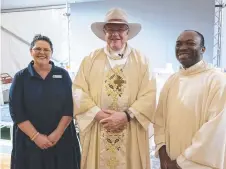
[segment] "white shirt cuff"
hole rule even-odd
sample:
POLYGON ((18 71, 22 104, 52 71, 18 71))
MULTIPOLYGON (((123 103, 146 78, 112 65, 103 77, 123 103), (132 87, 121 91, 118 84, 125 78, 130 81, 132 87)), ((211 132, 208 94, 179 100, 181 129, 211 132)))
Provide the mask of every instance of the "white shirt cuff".
POLYGON ((180 155, 176 160, 178 165, 183 169, 214 169, 211 167, 206 166, 202 165, 199 165, 199 164, 186 159, 183 155, 180 155))
POLYGON ((159 158, 159 151, 161 147, 165 145, 165 143, 161 143, 157 145, 156 144, 155 153, 155 157, 158 158, 159 158))
POLYGON ((132 108, 129 108, 128 111, 127 111, 130 117, 133 118, 135 117, 132 111, 134 111, 130 109, 132 108))

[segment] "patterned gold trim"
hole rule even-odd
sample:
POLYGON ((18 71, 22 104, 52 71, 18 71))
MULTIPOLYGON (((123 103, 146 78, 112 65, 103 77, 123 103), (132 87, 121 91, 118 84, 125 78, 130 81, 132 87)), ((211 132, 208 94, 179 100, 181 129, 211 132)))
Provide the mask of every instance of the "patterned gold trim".
POLYGON ((122 68, 119 67, 121 66, 116 66, 116 67, 111 70, 113 71, 109 71, 106 77, 105 83, 105 87, 107 95, 111 97, 112 99, 112 103, 109 108, 110 109, 117 111, 118 111, 118 106, 119 108, 117 101, 118 103, 118 98, 121 97, 124 91, 126 82, 125 78, 122 72, 122 68))
MULTIPOLYGON (((100 155, 102 160, 100 162, 101 169, 122 169, 126 168, 126 161, 125 157, 126 151, 126 139, 127 141, 126 134, 127 130, 126 128, 122 131, 118 133, 114 133, 108 131, 102 127, 101 126, 101 130, 100 151, 100 155)), ((104 85, 106 94, 112 99, 111 103, 108 107, 108 109, 117 111, 121 111, 120 108, 121 108, 118 104, 119 99, 123 94, 126 86, 126 82, 125 77, 123 74, 123 66, 116 66, 108 72, 105 78, 106 79, 104 85)))
POLYGON ((126 133, 125 135, 126 130, 123 130, 123 131, 119 133, 115 133, 109 132, 106 130, 102 128, 101 131, 101 144, 104 146, 102 150, 104 157, 105 160, 103 161, 105 166, 106 166, 106 169, 118 169, 125 168, 126 162, 127 161, 123 160, 125 152, 126 152, 126 133))

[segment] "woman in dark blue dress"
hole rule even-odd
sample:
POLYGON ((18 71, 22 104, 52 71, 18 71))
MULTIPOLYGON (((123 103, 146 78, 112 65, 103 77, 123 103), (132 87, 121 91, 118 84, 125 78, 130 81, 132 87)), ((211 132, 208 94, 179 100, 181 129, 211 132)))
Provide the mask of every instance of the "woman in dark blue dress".
POLYGON ((72 92, 71 88, 72 84, 70 77, 66 70, 56 66, 50 60, 53 51, 53 47, 52 43, 48 37, 40 35, 36 35, 33 40, 30 47, 30 51, 33 61, 28 66, 28 67, 16 73, 10 91, 10 113, 14 123, 13 142, 13 147, 11 159, 11 169, 80 169, 80 149, 78 139, 76 133, 74 124, 72 119, 73 115, 73 107, 72 92))

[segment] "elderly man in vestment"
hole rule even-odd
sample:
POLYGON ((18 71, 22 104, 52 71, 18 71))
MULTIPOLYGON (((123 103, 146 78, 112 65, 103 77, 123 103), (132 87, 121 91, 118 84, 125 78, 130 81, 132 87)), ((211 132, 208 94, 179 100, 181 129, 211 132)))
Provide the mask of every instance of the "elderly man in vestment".
POLYGON ((155 122, 154 129, 155 131, 156 155, 159 155, 162 169, 175 169, 179 168, 186 169, 226 169, 226 78, 224 74, 214 68, 211 68, 203 59, 203 55, 205 51, 204 38, 202 34, 193 30, 186 30, 180 34, 176 42, 176 57, 182 66, 180 70, 169 78, 162 90, 160 96, 157 110, 155 116, 155 122))
POLYGON ((150 72, 148 60, 137 50, 131 47, 127 42, 138 34, 141 29, 141 25, 137 23, 128 23, 126 14, 122 9, 114 8, 106 14, 105 22, 95 22, 90 26, 95 35, 107 43, 106 47, 94 51, 82 61, 80 68, 73 84, 74 102, 75 105, 74 112, 79 125, 80 131, 82 154, 81 169, 150 169, 149 142, 148 131, 148 127, 154 116, 156 105, 156 86, 154 77, 150 72))

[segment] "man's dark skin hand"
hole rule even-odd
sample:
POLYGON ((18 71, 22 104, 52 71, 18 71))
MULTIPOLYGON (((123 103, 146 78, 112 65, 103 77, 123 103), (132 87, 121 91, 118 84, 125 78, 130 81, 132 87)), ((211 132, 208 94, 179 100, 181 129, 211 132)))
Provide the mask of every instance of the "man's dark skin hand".
POLYGON ((173 160, 173 162, 168 155, 166 151, 166 147, 165 145, 161 147, 159 151, 160 164, 161 168, 162 169, 181 169, 178 165, 176 161, 177 160, 173 160))
POLYGON ((168 164, 167 162, 167 169, 181 169, 177 163, 176 160, 172 160, 174 161, 170 161, 168 164))
POLYGON ((159 149, 159 153, 160 163, 161 169, 167 169, 167 165, 171 160, 169 156, 167 154, 166 150, 166 146, 165 145, 163 146, 159 149))

